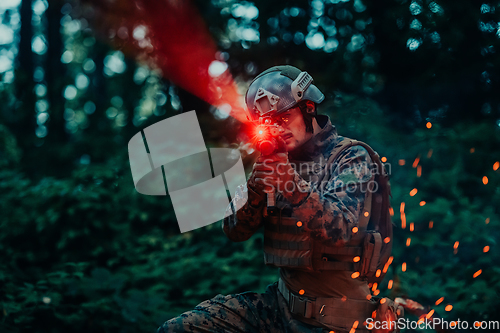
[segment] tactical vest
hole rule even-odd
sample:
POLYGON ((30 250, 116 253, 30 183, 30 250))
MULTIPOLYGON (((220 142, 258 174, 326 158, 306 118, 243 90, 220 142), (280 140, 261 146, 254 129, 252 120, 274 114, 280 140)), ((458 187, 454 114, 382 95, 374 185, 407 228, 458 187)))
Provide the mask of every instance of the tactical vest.
MULTIPOLYGON (((371 282, 381 282, 387 270, 386 264, 390 256, 392 247, 392 227, 389 198, 390 194, 390 187, 387 173, 381 162, 378 154, 365 143, 356 140, 344 138, 332 151, 325 166, 318 176, 318 185, 322 184, 323 179, 328 179, 331 165, 336 162, 341 153, 352 146, 359 145, 367 150, 376 169, 371 169, 372 177, 366 186, 377 184, 376 188, 371 187, 363 190, 368 190, 365 199, 364 206, 357 223, 357 231, 353 232, 350 241, 344 246, 326 246, 320 242, 313 240, 302 222, 293 217, 285 216, 283 209, 278 210, 277 216, 266 216, 264 222, 264 258, 267 265, 311 271, 337 270, 359 272, 360 277, 371 282)), ((307 180, 308 176, 300 175, 307 180)))

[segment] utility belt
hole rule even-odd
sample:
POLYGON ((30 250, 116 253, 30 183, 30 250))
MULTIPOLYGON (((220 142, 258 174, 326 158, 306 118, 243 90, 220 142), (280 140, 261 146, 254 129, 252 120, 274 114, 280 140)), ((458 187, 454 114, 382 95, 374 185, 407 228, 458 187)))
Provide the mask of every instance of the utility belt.
POLYGON ((354 324, 356 327, 356 332, 371 333, 366 327, 364 323, 377 309, 379 303, 365 300, 361 300, 345 299, 333 297, 322 297, 312 298, 296 295, 287 288, 283 280, 280 278, 278 284, 278 289, 286 300, 291 313, 300 319, 303 318, 310 319, 330 329, 340 329, 348 331, 352 329, 354 324))

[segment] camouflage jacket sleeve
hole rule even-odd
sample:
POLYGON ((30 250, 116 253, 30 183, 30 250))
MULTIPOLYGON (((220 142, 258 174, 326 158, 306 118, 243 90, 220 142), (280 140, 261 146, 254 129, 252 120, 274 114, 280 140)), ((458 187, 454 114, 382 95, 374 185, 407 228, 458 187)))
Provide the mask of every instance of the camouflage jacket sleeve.
MULTIPOLYGON (((303 180, 297 173, 294 180, 303 194, 299 194, 300 202, 293 205, 293 215, 301 220, 310 232, 311 238, 321 241, 326 245, 343 245, 351 239, 352 229, 356 225, 364 205, 367 193, 366 185, 372 178, 370 167, 371 159, 366 149, 360 146, 354 146, 341 153, 334 164, 325 166, 330 169, 323 181, 323 187, 303 180)), ((290 200, 294 202, 295 193, 290 200)))
POLYGON ((247 186, 247 184, 243 184, 238 187, 233 200, 227 209, 222 225, 223 230, 227 237, 233 241, 238 242, 247 240, 255 233, 262 223, 262 213, 264 205, 264 197, 254 192, 252 188, 247 186))

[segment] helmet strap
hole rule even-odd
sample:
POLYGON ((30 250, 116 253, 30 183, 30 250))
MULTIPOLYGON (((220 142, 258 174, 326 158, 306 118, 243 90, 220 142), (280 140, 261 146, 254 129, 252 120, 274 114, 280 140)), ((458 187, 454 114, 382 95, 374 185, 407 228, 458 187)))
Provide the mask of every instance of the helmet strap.
POLYGON ((316 107, 314 102, 309 101, 305 101, 298 104, 299 107, 303 117, 306 128, 306 132, 308 132, 313 133, 314 129, 313 128, 313 122, 312 124, 313 119, 316 115, 316 107))

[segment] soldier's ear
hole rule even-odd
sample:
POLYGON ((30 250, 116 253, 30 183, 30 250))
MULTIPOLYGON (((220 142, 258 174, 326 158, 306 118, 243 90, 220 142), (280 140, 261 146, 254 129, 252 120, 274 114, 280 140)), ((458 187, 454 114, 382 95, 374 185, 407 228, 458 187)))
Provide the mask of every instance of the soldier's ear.
POLYGON ((316 106, 314 102, 310 101, 306 101, 306 112, 310 114, 314 114, 316 109, 316 106))

